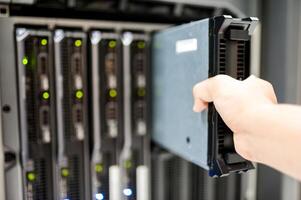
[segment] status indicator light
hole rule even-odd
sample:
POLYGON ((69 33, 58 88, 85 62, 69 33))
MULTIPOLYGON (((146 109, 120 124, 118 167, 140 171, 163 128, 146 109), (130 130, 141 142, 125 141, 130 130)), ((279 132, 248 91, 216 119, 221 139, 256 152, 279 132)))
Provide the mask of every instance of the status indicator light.
POLYGON ((103 200, 104 199, 104 195, 101 193, 97 193, 96 195, 95 193, 95 198, 98 200, 103 200))
POLYGON ((96 164, 95 166, 95 170, 97 173, 101 173, 103 170, 103 165, 99 163, 100 164, 96 164))
POLYGON ((78 47, 82 46, 82 41, 80 40, 76 40, 74 44, 77 48, 78 47))
POLYGON ((64 177, 68 177, 69 175, 69 170, 66 168, 62 168, 61 171, 61 175, 64 177))
POLYGON ((126 160, 124 163, 124 167, 127 169, 131 168, 132 167, 132 163, 131 160, 126 160))
POLYGON ((33 172, 29 172, 28 171, 27 176, 28 181, 32 181, 31 182, 36 180, 36 174, 33 172))
POLYGON ((48 100, 50 97, 50 93, 46 91, 42 93, 42 97, 44 100, 48 100))
POLYGON ((132 191, 130 188, 127 188, 123 190, 123 194, 126 196, 131 196, 133 192, 132 191))
POLYGON ((117 44, 118 43, 114 40, 111 40, 109 43, 109 47, 111 48, 115 48, 117 44))
POLYGON ((110 97, 113 98, 117 97, 117 90, 115 89, 110 89, 109 94, 110 97))
POLYGON ((27 65, 29 62, 27 57, 24 57, 22 60, 22 64, 25 65, 27 65))
POLYGON ((81 90, 77 90, 75 94, 75 97, 78 99, 82 99, 84 95, 83 91, 81 90))
POLYGON ((137 95, 140 97, 144 97, 146 93, 145 88, 139 88, 137 91, 137 95))
POLYGON ((141 41, 137 43, 137 47, 140 49, 144 49, 145 47, 145 42, 141 41))
POLYGON ((48 43, 47 39, 42 39, 41 41, 41 45, 44 46, 46 46, 48 43))

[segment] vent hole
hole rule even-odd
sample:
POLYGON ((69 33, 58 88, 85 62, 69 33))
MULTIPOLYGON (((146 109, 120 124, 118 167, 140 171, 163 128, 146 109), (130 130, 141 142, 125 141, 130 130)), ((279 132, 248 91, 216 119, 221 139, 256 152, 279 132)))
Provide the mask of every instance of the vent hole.
POLYGON ((0 14, 5 15, 7 14, 7 9, 5 8, 0 8, 0 14))
POLYGON ((2 109, 4 111, 2 112, 9 113, 11 111, 11 107, 8 105, 4 105, 2 109))

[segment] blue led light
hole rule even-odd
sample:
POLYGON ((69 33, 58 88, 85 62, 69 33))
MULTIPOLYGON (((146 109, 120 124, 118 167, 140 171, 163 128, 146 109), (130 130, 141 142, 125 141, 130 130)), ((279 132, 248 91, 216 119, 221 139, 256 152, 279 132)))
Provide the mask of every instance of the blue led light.
POLYGON ((103 200, 104 199, 104 195, 102 193, 99 193, 95 194, 96 199, 99 200, 103 200))
POLYGON ((129 188, 127 188, 123 190, 123 194, 126 196, 131 196, 132 194, 132 190, 129 188))

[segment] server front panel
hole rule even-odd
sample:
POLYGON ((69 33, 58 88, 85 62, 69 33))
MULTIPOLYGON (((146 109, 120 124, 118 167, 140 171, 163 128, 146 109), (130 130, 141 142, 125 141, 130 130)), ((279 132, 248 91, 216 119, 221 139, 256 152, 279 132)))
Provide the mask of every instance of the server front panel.
POLYGON ((55 154, 54 156, 55 141, 54 100, 52 61, 51 36, 51 32, 41 29, 29 29, 25 27, 17 27, 15 31, 16 33, 16 41, 19 95, 20 120, 21 148, 22 152, 21 157, 22 172, 23 176, 24 194, 24 199, 53 199, 55 190, 54 185, 54 166, 55 154))
POLYGON ((87 81, 87 66, 86 57, 87 41, 85 33, 76 31, 71 31, 57 28, 54 32, 54 42, 56 82, 56 97, 58 126, 58 149, 56 173, 57 177, 58 195, 58 199, 87 199, 89 196, 89 170, 88 165, 89 157, 88 146, 89 142, 88 121, 88 113, 87 104, 88 100, 87 81))

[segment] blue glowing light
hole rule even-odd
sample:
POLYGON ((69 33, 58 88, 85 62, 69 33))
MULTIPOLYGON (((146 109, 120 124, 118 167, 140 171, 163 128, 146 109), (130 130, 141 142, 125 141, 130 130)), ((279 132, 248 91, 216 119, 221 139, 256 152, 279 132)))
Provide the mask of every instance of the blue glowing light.
POLYGON ((101 193, 97 193, 95 196, 97 200, 103 200, 104 199, 104 195, 101 193))
POLYGON ((123 190, 123 194, 126 196, 131 196, 132 194, 132 190, 129 188, 127 188, 123 190))

